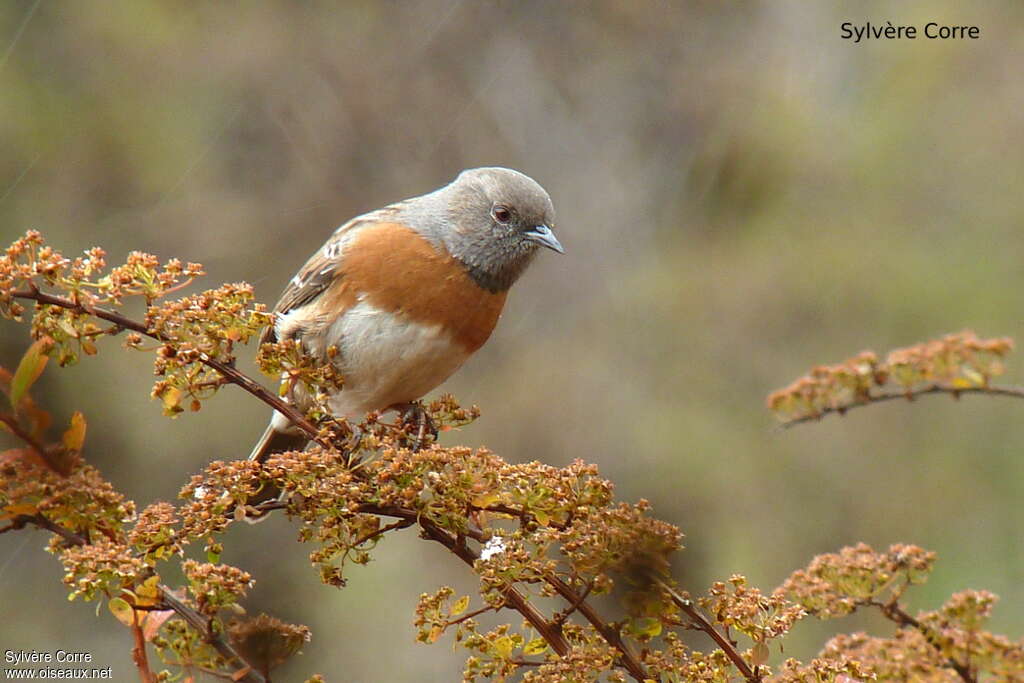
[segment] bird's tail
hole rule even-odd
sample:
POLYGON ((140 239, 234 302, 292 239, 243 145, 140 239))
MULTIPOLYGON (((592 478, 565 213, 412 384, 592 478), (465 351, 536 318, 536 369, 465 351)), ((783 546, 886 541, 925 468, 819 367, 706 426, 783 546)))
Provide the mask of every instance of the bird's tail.
MULTIPOLYGON (((270 424, 254 447, 249 460, 261 463, 265 462, 272 454, 290 451, 301 450, 306 446, 308 439, 304 436, 297 434, 289 434, 278 431, 270 424)), ((261 490, 248 501, 248 505, 254 505, 277 498, 281 495, 281 491, 274 487, 268 487, 261 490)), ((258 516, 244 518, 251 523, 256 523, 266 518, 266 514, 258 516)))
POLYGON ((273 424, 270 424, 256 444, 248 459, 262 464, 271 454, 304 449, 308 438, 300 434, 290 434, 281 432, 274 429, 273 424))

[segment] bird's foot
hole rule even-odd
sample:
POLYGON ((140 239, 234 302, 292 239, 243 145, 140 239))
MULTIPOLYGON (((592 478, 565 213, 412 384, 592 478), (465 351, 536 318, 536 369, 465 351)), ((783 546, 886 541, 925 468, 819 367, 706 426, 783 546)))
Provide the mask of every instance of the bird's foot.
POLYGON ((392 407, 399 411, 401 424, 404 431, 408 430, 412 443, 411 449, 416 452, 427 444, 428 435, 431 441, 436 441, 438 437, 438 431, 429 413, 420 401, 408 403, 392 407))

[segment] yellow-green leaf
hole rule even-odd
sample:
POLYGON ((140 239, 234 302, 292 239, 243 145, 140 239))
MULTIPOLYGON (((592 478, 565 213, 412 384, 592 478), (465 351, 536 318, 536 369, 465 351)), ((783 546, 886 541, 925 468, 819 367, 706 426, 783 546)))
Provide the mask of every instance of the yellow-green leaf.
POLYGON ((43 337, 31 345, 22 357, 11 381, 10 402, 12 407, 16 410, 22 398, 42 373, 48 360, 47 352, 53 347, 54 341, 49 337, 43 337))
POLYGON ((136 587, 137 603, 144 606, 150 606, 158 604, 160 596, 159 585, 160 575, 154 575, 146 579, 140 586, 136 587))
POLYGON ((167 387, 160 397, 163 403, 163 411, 166 416, 174 416, 183 411, 180 405, 182 395, 182 391, 175 387, 167 387))
POLYGON ((656 637, 662 633, 662 625, 659 619, 648 617, 636 619, 633 624, 633 630, 637 636, 641 636, 656 637))
POLYGON ((464 612, 470 604, 470 598, 468 595, 462 597, 453 604, 449 614, 452 616, 456 616, 464 612))
POLYGON ((546 651, 548 647, 547 641, 543 638, 535 638, 526 644, 523 649, 523 655, 537 655, 546 651))
POLYGON ((543 526, 549 526, 551 519, 550 515, 546 512, 542 510, 531 510, 531 512, 539 524, 543 526))
POLYGON ((471 504, 475 507, 480 508, 486 508, 500 501, 500 494, 494 492, 490 492, 477 495, 471 500, 471 504))
POLYGON ((26 503, 22 503, 18 504, 9 505, 0 509, 0 520, 5 519, 18 517, 22 515, 35 515, 38 511, 37 505, 26 503))
POLYGON ((62 437, 62 444, 67 451, 79 452, 82 448, 86 433, 87 423, 82 413, 77 411, 71 416, 70 426, 64 433, 62 437))
POLYGON ((123 599, 118 597, 109 600, 108 607, 110 611, 120 622, 126 626, 132 626, 134 623, 134 609, 123 599))
POLYGON ((962 371, 969 381, 978 386, 984 386, 986 383, 986 379, 984 375, 973 368, 969 367, 963 367, 962 371))
POLYGON ((515 646, 515 641, 509 636, 505 635, 497 639, 494 644, 494 647, 499 656, 506 658, 510 656, 515 646))

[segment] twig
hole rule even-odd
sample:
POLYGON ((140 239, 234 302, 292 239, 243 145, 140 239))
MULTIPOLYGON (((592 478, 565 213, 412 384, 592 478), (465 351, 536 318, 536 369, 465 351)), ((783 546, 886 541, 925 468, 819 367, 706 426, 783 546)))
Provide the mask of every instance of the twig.
MULTIPOLYGON (((251 666, 225 639, 211 630, 205 617, 176 597, 167 586, 159 586, 162 602, 202 635, 207 642, 229 661, 236 661, 249 670, 246 674, 235 679, 236 683, 267 683, 266 678, 251 666)), ((88 545, 86 537, 69 530, 53 522, 40 513, 35 515, 20 515, 12 521, 16 524, 31 524, 57 534, 73 545, 88 545)))
MULTIPOLYGON (((330 443, 321 437, 317 428, 298 410, 229 364, 209 357, 204 354, 200 358, 200 362, 218 372, 230 382, 238 386, 285 416, 311 440, 329 449, 330 443)), ((49 294, 33 288, 28 290, 19 290, 12 293, 13 298, 33 300, 39 303, 56 306, 91 315, 165 343, 173 343, 175 341, 152 331, 145 325, 110 310, 96 307, 87 307, 70 299, 49 294)))
MULTIPOLYGON (((480 556, 455 535, 451 534, 429 519, 423 518, 415 511, 398 508, 374 508, 367 505, 364 512, 404 518, 418 524, 426 538, 441 543, 471 568, 480 556)), ((510 586, 503 591, 507 604, 520 613, 548 643, 557 654, 564 656, 569 652, 569 646, 558 627, 546 618, 527 599, 523 594, 514 587, 510 586)))
POLYGON ((14 435, 20 439, 33 450, 37 452, 39 456, 45 465, 54 472, 63 476, 65 474, 52 459, 52 454, 37 440, 32 435, 25 431, 14 417, 6 414, 0 414, 0 421, 7 426, 14 435))
POLYGON ((1020 398, 1024 398, 1024 387, 991 385, 993 386, 957 387, 948 384, 934 383, 919 388, 906 391, 897 391, 871 394, 859 401, 846 404, 826 407, 813 414, 806 415, 783 422, 779 425, 778 429, 787 429, 800 424, 817 421, 830 414, 837 413, 841 415, 852 409, 887 401, 903 399, 912 400, 918 396, 941 393, 950 395, 956 398, 965 394, 984 394, 1020 398))
POLYGON ((560 611, 553 616, 553 621, 557 624, 563 624, 573 612, 577 610, 590 594, 595 585, 595 581, 588 582, 583 592, 578 594, 578 597, 566 608, 560 611))
POLYGON ((487 605, 485 606, 467 613, 454 620, 446 621, 445 628, 465 622, 467 620, 488 612, 499 609, 493 606, 487 605))
POLYGON ((61 536, 64 540, 73 545, 85 545, 89 543, 86 537, 71 531, 53 522, 41 514, 33 515, 20 515, 11 520, 17 529, 28 523, 61 536))
POLYGON ((393 530, 406 528, 416 523, 412 520, 402 518, 398 521, 380 528, 365 535, 353 543, 351 547, 355 548, 375 538, 393 530))
MULTIPOLYGON (((941 654, 941 645, 934 633, 915 618, 903 610, 895 601, 891 602, 869 601, 868 604, 879 608, 884 616, 901 626, 914 628, 925 638, 927 642, 941 654)), ((946 659, 947 665, 955 671, 965 683, 977 683, 977 679, 971 671, 969 665, 960 662, 950 657, 946 659)))
POLYGON ((520 659, 510 659, 511 663, 517 666, 541 666, 546 663, 542 661, 532 661, 519 658, 520 659))
POLYGON ((622 638, 618 630, 603 619, 589 603, 579 597, 573 588, 556 576, 546 575, 545 580, 550 585, 565 599, 572 605, 576 605, 576 608, 610 645, 618 650, 620 654, 621 663, 637 681, 649 680, 650 676, 643 665, 628 645, 622 638))
POLYGON ((710 636, 737 668, 745 679, 750 683, 758 683, 763 679, 757 667, 751 668, 737 651, 733 645, 697 608, 691 600, 682 596, 660 578, 655 577, 655 582, 694 623, 698 629, 710 636))
POLYGON ((193 628, 203 635, 206 642, 216 649, 227 661, 236 661, 241 664, 245 673, 238 677, 232 677, 236 682, 255 683, 267 683, 267 678, 244 659, 230 643, 220 635, 210 629, 207 619, 174 595, 168 587, 160 585, 161 597, 166 606, 177 614, 193 628))
POLYGON ((156 678, 149 665, 146 650, 146 644, 143 632, 138 620, 138 612, 133 610, 133 619, 132 630, 134 641, 134 646, 132 650, 132 657, 135 664, 139 671, 141 683, 156 683, 156 678))

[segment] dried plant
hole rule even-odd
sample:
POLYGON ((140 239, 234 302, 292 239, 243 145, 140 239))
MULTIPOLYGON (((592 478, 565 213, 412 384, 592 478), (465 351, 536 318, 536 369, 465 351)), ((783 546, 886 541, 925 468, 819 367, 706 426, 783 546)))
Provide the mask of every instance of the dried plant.
MULTIPOLYGON (((67 260, 32 231, 11 245, 0 260, 0 315, 20 320, 31 301, 33 342, 14 372, 0 372, 0 386, 11 407, 0 412, 0 423, 21 445, 0 455, 0 534, 33 525, 53 532, 48 548, 63 564, 69 597, 100 601, 131 631, 133 660, 143 681, 169 680, 179 673, 202 671, 237 681, 264 682, 311 637, 308 629, 267 616, 237 617, 253 579, 245 570, 219 563, 224 529, 242 519, 278 510, 298 523, 300 540, 312 545, 311 561, 325 585, 343 587, 350 564, 367 564, 384 536, 414 527, 423 539, 440 544, 479 578, 475 595, 459 595, 447 585, 421 595, 414 617, 422 643, 451 638, 468 652, 463 679, 546 681, 714 681, 1007 680, 1024 676, 1024 645, 984 630, 996 597, 976 590, 958 594, 937 611, 910 615, 899 604, 907 589, 926 580, 935 556, 913 546, 896 546, 881 554, 864 545, 819 557, 772 592, 763 592, 737 574, 694 596, 674 584, 670 560, 683 547, 681 531, 651 516, 650 504, 618 502, 595 466, 577 462, 561 469, 537 462, 512 465, 490 451, 422 442, 413 425, 387 423, 374 414, 357 427, 331 417, 320 400, 302 414, 235 366, 235 346, 253 339, 271 319, 244 283, 174 299, 170 297, 203 273, 200 266, 133 253, 124 265, 106 270, 101 249, 67 260), (100 338, 124 334, 124 346, 153 354, 157 378, 153 391, 169 417, 197 410, 224 386, 233 384, 287 416, 314 444, 309 451, 277 454, 262 464, 247 461, 213 462, 183 485, 179 503, 153 502, 140 511, 81 457, 87 420, 77 412, 57 442, 50 442, 51 417, 29 395, 50 357, 65 365, 97 352, 100 338), (838 618, 859 609, 876 609, 895 626, 885 638, 858 633, 832 638, 812 661, 769 662, 793 627, 805 617, 838 618), (147 309, 143 320, 130 319, 118 310, 128 297, 141 298, 147 309), (486 629, 478 616, 516 611, 518 619, 486 629), (174 589, 162 581, 171 563, 178 565, 188 584, 174 589), (260 491, 270 487, 286 492, 284 499, 260 502, 260 491), (704 633, 706 649, 682 638, 688 629, 704 633), (618 607, 597 609, 595 596, 616 596, 618 607), (166 667, 155 673, 151 653, 166 667)), ((934 391, 988 390, 1010 341, 984 341, 967 333, 895 353, 883 365, 872 355, 820 370, 769 400, 772 407, 796 421, 881 399, 878 390, 893 378, 907 396, 934 391)), ((267 344, 258 352, 258 365, 273 378, 286 377, 316 399, 344 381, 329 368, 313 366, 294 345, 267 344)), ((480 412, 445 396, 424 407, 441 432, 474 420, 480 412)))
POLYGON ((860 406, 902 398, 909 400, 924 394, 945 393, 957 398, 964 394, 979 393, 1024 398, 1024 388, 991 385, 991 380, 1004 372, 1003 359, 1014 347, 1010 338, 981 339, 972 331, 966 331, 891 351, 883 363, 874 351, 865 351, 837 365, 815 367, 806 375, 768 396, 767 405, 787 426, 818 419, 830 413, 844 414, 847 410, 860 406))

